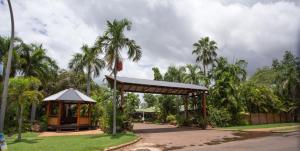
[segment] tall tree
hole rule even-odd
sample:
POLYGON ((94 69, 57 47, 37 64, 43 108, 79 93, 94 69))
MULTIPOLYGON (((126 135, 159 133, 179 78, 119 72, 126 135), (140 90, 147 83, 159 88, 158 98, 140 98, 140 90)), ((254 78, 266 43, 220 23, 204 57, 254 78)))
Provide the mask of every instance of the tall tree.
POLYGON ((38 90, 41 84, 39 80, 36 78, 31 78, 33 77, 28 78, 20 77, 16 77, 18 78, 14 78, 10 79, 9 87, 10 91, 9 90, 10 101, 17 101, 18 109, 18 114, 17 112, 18 118, 18 123, 19 127, 18 132, 18 140, 21 140, 22 127, 23 119, 23 112, 25 105, 33 102, 37 102, 37 101, 42 99, 43 95, 38 90))
MULTIPOLYGON (((46 51, 41 44, 37 45, 38 44, 32 44, 28 45, 24 43, 22 43, 20 49, 18 53, 20 58, 20 63, 19 68, 20 74, 24 75, 26 77, 31 77, 29 76, 35 77, 41 80, 43 84, 43 85, 47 85, 47 81, 56 76, 55 74, 57 73, 58 67, 55 61, 51 59, 51 58, 47 56, 46 51)), ((36 106, 37 106, 36 102, 32 102, 31 113, 31 123, 33 123, 35 119, 36 111, 36 106)))
POLYGON ((3 132, 4 127, 4 123, 6 108, 7 102, 8 88, 8 84, 10 72, 11 66, 12 55, 14 40, 14 20, 12 8, 10 0, 7 0, 9 6, 11 22, 11 39, 8 54, 8 58, 6 66, 5 76, 4 80, 3 89, 2 97, 0 117, 0 132, 3 132))
POLYGON ((105 67, 105 61, 97 57, 100 55, 98 54, 102 52, 102 49, 97 49, 88 47, 87 45, 83 45, 81 48, 82 53, 76 53, 73 57, 69 64, 69 68, 77 72, 82 72, 82 73, 86 72, 87 78, 87 95, 90 95, 91 79, 91 78, 92 73, 94 77, 96 77, 100 75, 100 71, 105 67))
POLYGON ((117 63, 118 62, 122 60, 121 52, 124 48, 128 48, 127 54, 129 59, 131 59, 136 62, 141 59, 142 53, 141 48, 137 45, 135 41, 130 39, 125 36, 124 32, 127 28, 128 32, 131 28, 132 23, 128 20, 127 19, 123 19, 121 20, 113 20, 112 22, 108 21, 107 22, 107 28, 103 36, 100 36, 97 40, 95 46, 99 50, 104 50, 105 52, 105 59, 107 63, 108 67, 108 69, 113 71, 114 79, 114 83, 113 104, 113 133, 115 136, 116 132, 116 102, 117 98, 116 93, 116 85, 117 71, 116 67, 117 63))
POLYGON ((153 67, 152 70, 154 73, 154 80, 163 80, 163 77, 159 70, 159 68, 155 67, 153 67))
POLYGON ((200 68, 198 66, 190 64, 189 63, 186 67, 187 71, 185 78, 184 76, 184 80, 186 83, 195 84, 199 84, 203 82, 205 80, 204 75, 200 70, 200 68))
POLYGON ((203 38, 202 38, 197 42, 193 44, 194 48, 192 54, 195 54, 197 58, 196 57, 196 62, 201 63, 202 63, 204 74, 206 77, 207 75, 207 69, 208 65, 213 64, 217 55, 216 50, 218 49, 217 45, 215 41, 209 39, 209 37, 205 37, 203 38))

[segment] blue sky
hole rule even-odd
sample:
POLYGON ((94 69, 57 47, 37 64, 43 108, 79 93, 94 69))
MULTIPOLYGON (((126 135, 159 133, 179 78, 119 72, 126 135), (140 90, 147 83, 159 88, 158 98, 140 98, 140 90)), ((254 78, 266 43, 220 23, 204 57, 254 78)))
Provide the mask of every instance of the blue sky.
MULTIPOLYGON (((143 52, 143 56, 139 63, 134 63, 125 60, 124 70, 119 74, 122 76, 152 79, 153 77, 151 68, 155 66, 160 68, 164 73, 169 65, 182 65, 195 62, 195 57, 191 54, 193 47, 191 45, 203 36, 208 36, 216 41, 219 48, 218 55, 227 57, 231 63, 237 59, 244 59, 248 61, 248 73, 253 74, 256 69, 271 64, 272 59, 281 57, 285 50, 292 50, 295 54, 299 51, 300 25, 300 3, 296 0, 189 0, 179 1, 181 0, 91 0, 87 1, 77 0, 12 0, 16 25, 16 35, 29 43, 42 43, 47 50, 48 55, 54 58, 61 68, 66 68, 69 61, 74 53, 79 52, 82 44, 93 44, 97 36, 102 35, 105 28, 105 24, 106 20, 127 18, 133 22, 132 31, 125 33, 137 42, 142 48, 143 52)), ((0 35, 9 35, 10 27, 8 6, 6 1, 1 0, 0 7, 0 35)))

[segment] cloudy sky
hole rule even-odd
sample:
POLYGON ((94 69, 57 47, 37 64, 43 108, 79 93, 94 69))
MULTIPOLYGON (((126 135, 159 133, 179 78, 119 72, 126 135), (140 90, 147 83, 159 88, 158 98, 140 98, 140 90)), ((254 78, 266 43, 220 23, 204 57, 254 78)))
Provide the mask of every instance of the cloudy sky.
MULTIPOLYGON (((153 77, 151 68, 156 65, 164 72, 169 65, 182 65, 195 62, 195 58, 191 53, 193 48, 192 44, 202 37, 208 36, 216 41, 219 48, 218 55, 227 57, 231 63, 238 59, 244 59, 248 61, 248 72, 251 76, 258 67, 270 65, 273 58, 280 58, 285 50, 291 50, 295 54, 300 51, 300 0, 237 0, 90 0, 86 1, 80 0, 11 0, 13 7, 16 25, 16 35, 29 43, 42 43, 47 50, 48 54, 55 59, 61 68, 66 68, 69 61, 75 52, 79 52, 82 44, 93 44, 97 36, 102 35, 105 28, 106 20, 127 18, 133 22, 132 30, 125 33, 133 39, 142 47, 143 55, 142 59, 137 63, 125 62, 124 69, 120 74, 122 76, 152 79, 153 77)), ((0 35, 9 35, 10 31, 10 21, 8 8, 6 0, 0 0, 0 35)))

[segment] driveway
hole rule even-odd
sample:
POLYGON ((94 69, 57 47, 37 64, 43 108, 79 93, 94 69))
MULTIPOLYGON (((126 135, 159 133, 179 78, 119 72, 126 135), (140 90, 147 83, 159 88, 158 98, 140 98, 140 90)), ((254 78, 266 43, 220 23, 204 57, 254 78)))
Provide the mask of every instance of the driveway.
POLYGON ((180 149, 180 151, 299 151, 300 147, 300 132, 292 132, 294 133, 289 133, 285 134, 275 135, 253 139, 244 140, 242 141, 237 141, 229 142, 217 145, 213 145, 197 147, 193 147, 184 149, 180 149))
POLYGON ((220 150, 225 151, 246 150, 244 151, 253 150, 257 151, 261 150, 266 151, 270 150, 274 151, 278 150, 283 150, 296 151, 299 147, 299 143, 298 145, 300 135, 299 133, 295 133, 275 135, 268 133, 259 132, 257 133, 250 132, 244 133, 238 133, 231 131, 226 131, 216 130, 212 129, 204 130, 197 128, 192 128, 188 127, 178 128, 174 126, 170 125, 148 124, 136 123, 134 126, 134 131, 143 139, 135 144, 121 149, 118 151, 163 151, 170 150, 193 151, 200 151, 205 150, 212 151, 216 151, 220 150))

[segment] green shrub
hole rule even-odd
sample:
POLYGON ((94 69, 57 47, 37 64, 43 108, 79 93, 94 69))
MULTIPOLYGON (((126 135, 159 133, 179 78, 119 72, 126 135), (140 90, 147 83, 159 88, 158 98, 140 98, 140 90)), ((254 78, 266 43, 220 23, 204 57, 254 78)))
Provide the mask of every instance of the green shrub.
POLYGON ((208 119, 209 123, 213 126, 217 126, 222 127, 231 125, 230 124, 231 118, 231 114, 225 109, 219 109, 209 106, 209 110, 208 108, 209 114, 208 119))
POLYGON ((166 121, 169 123, 177 122, 176 121, 176 117, 173 115, 169 115, 166 117, 166 121))
POLYGON ((249 119, 248 121, 249 115, 249 113, 241 112, 238 114, 238 125, 249 125, 249 119))
POLYGON ((197 119, 197 123, 198 127, 203 128, 201 129, 206 129, 208 124, 208 123, 207 119, 205 119, 201 116, 199 116, 195 119, 197 119))
POLYGON ((186 119, 184 115, 180 115, 176 116, 177 125, 180 126, 189 126, 193 123, 192 122, 190 118, 186 119))

